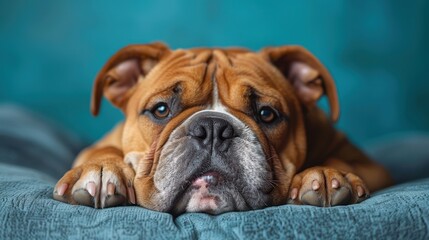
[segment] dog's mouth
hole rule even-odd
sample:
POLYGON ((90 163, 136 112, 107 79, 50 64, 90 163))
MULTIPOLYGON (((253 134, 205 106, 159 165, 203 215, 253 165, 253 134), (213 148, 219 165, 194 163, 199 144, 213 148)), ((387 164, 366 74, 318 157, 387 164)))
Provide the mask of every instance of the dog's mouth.
POLYGON ((170 212, 174 214, 179 214, 185 212, 202 212, 210 214, 218 214, 227 211, 225 208, 230 208, 229 211, 234 209, 236 205, 231 197, 227 195, 232 187, 228 179, 229 179, 227 175, 221 171, 212 169, 195 174, 188 178, 188 179, 184 184, 181 191, 177 194, 173 206, 170 212))

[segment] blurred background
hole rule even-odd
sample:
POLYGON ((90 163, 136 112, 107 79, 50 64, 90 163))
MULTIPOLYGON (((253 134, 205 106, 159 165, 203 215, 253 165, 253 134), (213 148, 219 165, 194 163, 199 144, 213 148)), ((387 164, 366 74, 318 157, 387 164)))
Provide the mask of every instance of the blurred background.
POLYGON ((256 50, 269 45, 299 44, 310 50, 327 66, 337 83, 342 111, 338 127, 348 134, 352 140, 360 145, 384 135, 405 131, 429 131, 429 125, 429 43, 429 1, 421 0, 410 1, 394 0, 362 1, 305 1, 230 1, 226 0, 208 1, 170 1, 166 0, 148 1, 123 1, 119 4, 114 4, 110 1, 68 1, 46 0, 42 1, 2 0, 0 4, 0 103, 12 103, 21 105, 45 117, 74 132, 85 141, 93 141, 105 133, 122 118, 121 112, 104 102, 100 116, 94 119, 88 110, 93 79, 97 72, 112 54, 123 46, 134 43, 146 43, 154 41, 164 41, 172 48, 185 48, 201 46, 241 46, 256 50))

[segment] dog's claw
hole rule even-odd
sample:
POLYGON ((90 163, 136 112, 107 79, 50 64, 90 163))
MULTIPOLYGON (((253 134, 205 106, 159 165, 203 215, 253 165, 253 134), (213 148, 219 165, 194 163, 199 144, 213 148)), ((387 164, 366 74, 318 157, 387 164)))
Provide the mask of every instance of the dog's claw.
POLYGON ((313 180, 312 184, 312 188, 315 192, 316 191, 320 188, 320 184, 319 181, 315 180, 313 180))
POLYGON ((109 196, 114 194, 115 192, 115 185, 112 183, 108 183, 107 190, 107 195, 109 196))
POLYGON ((58 196, 63 196, 68 187, 68 184, 64 183, 60 185, 57 190, 56 193, 58 196))
POLYGON ((294 200, 297 198, 298 193, 298 189, 296 188, 294 188, 291 190, 290 197, 293 201, 294 200))
POLYGON ((365 193, 363 188, 361 186, 357 186, 356 190, 357 192, 358 197, 361 198, 364 194, 365 193))
POLYGON ((334 178, 332 181, 332 186, 331 184, 332 188, 336 189, 339 188, 340 184, 338 180, 334 178))
POLYGON ((88 183, 87 183, 86 187, 89 194, 93 197, 95 196, 96 192, 96 184, 94 182, 90 182, 88 183))

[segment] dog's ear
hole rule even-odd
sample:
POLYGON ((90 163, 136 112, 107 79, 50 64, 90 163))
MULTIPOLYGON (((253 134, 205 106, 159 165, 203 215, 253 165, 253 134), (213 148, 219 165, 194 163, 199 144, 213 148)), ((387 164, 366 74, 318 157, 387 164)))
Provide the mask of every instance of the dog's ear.
POLYGON ((310 107, 314 106, 319 98, 324 94, 326 94, 329 102, 331 118, 335 122, 339 116, 339 106, 337 93, 335 84, 332 77, 328 71, 319 60, 303 47, 297 46, 283 46, 281 47, 270 47, 262 49, 261 54, 282 72, 286 79, 290 81, 294 88, 300 100, 305 106, 310 107))
POLYGON ((120 50, 108 60, 96 77, 94 84, 91 102, 91 111, 94 116, 98 115, 103 94, 112 104, 122 109, 124 108, 129 97, 129 92, 137 83, 140 77, 146 76, 149 72, 160 60, 164 55, 170 51, 166 45, 157 42, 155 43, 140 45, 130 45, 120 50))

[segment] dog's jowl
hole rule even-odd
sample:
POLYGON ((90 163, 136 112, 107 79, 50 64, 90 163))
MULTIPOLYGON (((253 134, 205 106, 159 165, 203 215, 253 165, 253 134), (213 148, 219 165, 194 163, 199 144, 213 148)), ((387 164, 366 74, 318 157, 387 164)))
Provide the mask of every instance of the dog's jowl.
POLYGON ((127 46, 112 56, 96 77, 91 104, 92 114, 98 115, 103 95, 124 113, 125 119, 101 140, 80 153, 73 166, 58 182, 54 191, 54 198, 64 202, 102 208, 132 204, 136 204, 149 209, 177 214, 188 212, 202 212, 217 214, 229 211, 242 211, 289 203, 311 205, 324 207, 357 203, 368 197, 370 192, 388 186, 391 181, 387 172, 349 142, 345 136, 334 128, 333 124, 339 116, 339 104, 334 81, 325 67, 309 51, 297 46, 268 47, 257 52, 237 48, 225 49, 197 48, 172 50, 160 43, 127 46), (325 114, 315 103, 323 96, 327 96, 331 113, 325 114))

